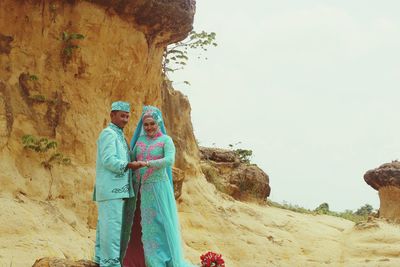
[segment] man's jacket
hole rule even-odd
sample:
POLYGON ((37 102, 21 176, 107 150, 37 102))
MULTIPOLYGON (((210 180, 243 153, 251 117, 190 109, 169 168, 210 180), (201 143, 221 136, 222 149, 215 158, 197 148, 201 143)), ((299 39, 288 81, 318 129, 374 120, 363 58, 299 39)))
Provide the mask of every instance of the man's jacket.
POLYGON ((105 129, 103 129, 97 141, 96 177, 95 187, 94 189, 93 200, 99 201, 122 198, 128 198, 134 196, 132 185, 132 174, 131 170, 127 168, 127 164, 130 162, 129 149, 124 136, 123 130, 111 122, 105 129))

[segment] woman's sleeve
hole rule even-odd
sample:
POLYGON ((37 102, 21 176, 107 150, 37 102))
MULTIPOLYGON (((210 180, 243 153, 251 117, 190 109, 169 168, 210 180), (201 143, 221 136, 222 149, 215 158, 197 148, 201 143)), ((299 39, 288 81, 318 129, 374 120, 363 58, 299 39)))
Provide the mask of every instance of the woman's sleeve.
POLYGON ((129 161, 120 158, 117 152, 116 147, 116 138, 111 132, 107 131, 103 131, 100 136, 98 143, 99 152, 101 161, 105 168, 112 172, 120 175, 127 171, 126 167, 129 161))
POLYGON ((160 159, 148 161, 149 167, 152 167, 158 169, 164 168, 173 165, 175 160, 175 147, 173 142, 172 139, 168 136, 166 139, 164 146, 164 157, 160 159))

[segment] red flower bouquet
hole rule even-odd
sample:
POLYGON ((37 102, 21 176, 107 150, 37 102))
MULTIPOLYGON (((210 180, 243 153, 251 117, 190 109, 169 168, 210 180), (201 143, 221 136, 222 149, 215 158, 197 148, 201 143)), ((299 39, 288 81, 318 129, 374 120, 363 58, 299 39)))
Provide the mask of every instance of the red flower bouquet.
POLYGON ((217 254, 213 252, 208 252, 200 256, 201 262, 201 267, 225 267, 225 263, 223 259, 221 254, 217 254))

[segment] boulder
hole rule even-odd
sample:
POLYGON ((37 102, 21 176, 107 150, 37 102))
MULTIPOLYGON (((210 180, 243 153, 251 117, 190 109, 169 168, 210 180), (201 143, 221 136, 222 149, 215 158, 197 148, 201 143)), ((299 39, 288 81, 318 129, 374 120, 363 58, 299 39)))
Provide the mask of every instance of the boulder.
POLYGON ((271 189, 269 183, 269 177, 265 172, 256 165, 242 162, 235 151, 225 149, 200 147, 201 159, 201 164, 202 170, 207 180, 215 185, 218 190, 229 195, 238 200, 242 200, 255 199, 265 201, 270 194, 271 189))
POLYGON ((32 267, 99 267, 99 265, 94 262, 87 260, 72 261, 72 260, 57 258, 52 258, 46 257, 35 261, 35 262, 32 267))

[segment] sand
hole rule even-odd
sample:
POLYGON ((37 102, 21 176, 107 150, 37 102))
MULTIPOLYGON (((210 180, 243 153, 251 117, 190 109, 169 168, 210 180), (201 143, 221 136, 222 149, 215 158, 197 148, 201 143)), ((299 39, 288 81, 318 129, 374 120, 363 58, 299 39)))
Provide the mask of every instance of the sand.
MULTIPOLYGON (((377 219, 356 225, 350 221, 331 216, 302 214, 261 204, 240 202, 218 192, 213 185, 206 182, 204 178, 195 178, 184 183, 182 199, 178 203, 185 254, 193 263, 199 263, 199 256, 208 251, 221 253, 228 267, 241 266, 400 266, 400 226, 377 219)), ((95 231, 88 228, 86 223, 79 220, 73 212, 65 208, 64 200, 42 201, 31 199, 21 194, 16 197, 3 195, 0 199, 0 266, 11 266, 18 267, 31 266, 36 259, 47 256, 74 259, 90 259, 93 255, 95 231)))

